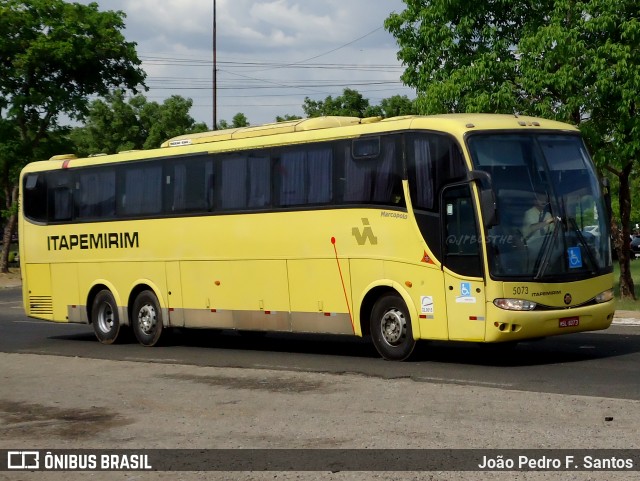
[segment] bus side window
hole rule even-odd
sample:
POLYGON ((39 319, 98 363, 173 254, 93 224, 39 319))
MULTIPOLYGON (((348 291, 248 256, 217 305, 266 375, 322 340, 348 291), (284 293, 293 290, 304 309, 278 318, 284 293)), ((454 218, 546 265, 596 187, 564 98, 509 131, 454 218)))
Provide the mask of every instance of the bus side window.
POLYGON ((72 220, 73 204, 73 197, 71 189, 67 187, 59 187, 52 190, 53 198, 53 210, 50 219, 54 221, 68 220, 72 220))
POLYGON ((247 159, 246 155, 238 154, 221 159, 221 178, 219 204, 222 210, 237 210, 246 209, 247 203, 247 159))
POLYGON ((399 156, 397 152, 396 137, 392 136, 386 136, 380 138, 377 144, 370 139, 356 139, 353 145, 347 145, 345 153, 344 184, 343 201, 347 203, 368 203, 383 204, 393 206, 404 205, 404 199, 402 193, 399 156), (371 150, 374 145, 380 146, 377 150, 371 150))
POLYGON ((73 201, 72 178, 68 172, 52 172, 48 174, 49 194, 49 210, 48 217, 51 222, 70 220, 73 218, 73 201))
POLYGON ((122 206, 124 215, 133 215, 156 214, 160 212, 162 207, 162 165, 146 166, 138 164, 124 167, 124 192, 122 196, 122 206))
POLYGON ((79 219, 101 219, 112 218, 115 214, 116 189, 115 172, 112 168, 89 171, 79 174, 76 195, 77 211, 79 219))
POLYGON ((210 212, 214 210, 215 206, 215 164, 213 159, 209 158, 205 163, 205 169, 204 182, 205 194, 206 210, 210 212))
POLYGON ((280 159, 280 194, 279 205, 286 206, 301 205, 305 203, 306 197, 306 152, 301 150, 283 152, 280 159))
POLYGON ((203 212, 211 209, 210 195, 208 182, 212 180, 212 161, 207 159, 189 157, 182 159, 177 159, 170 161, 169 168, 169 175, 165 182, 168 188, 168 196, 171 203, 166 207, 169 211, 174 213, 187 212, 203 212))
POLYGON ((331 203, 333 196, 333 188, 332 184, 333 174, 333 151, 331 146, 310 146, 305 149, 285 150, 279 156, 278 172, 279 188, 279 205, 284 206, 304 205, 309 204, 313 205, 331 203))
POLYGON ((444 262, 447 267, 458 274, 476 277, 482 277, 481 245, 475 211, 469 185, 455 185, 444 189, 442 199, 444 227, 444 262))
POLYGON ((23 208, 25 216, 35 221, 46 222, 47 218, 47 188, 46 177, 44 173, 32 173, 26 175, 24 179, 23 193, 24 197, 23 202, 23 208))
POLYGON ((251 154, 248 160, 248 172, 249 192, 248 207, 260 209, 270 206, 271 202, 271 159, 269 155, 259 154, 251 154))
POLYGON ((314 148, 308 151, 307 164, 309 183, 307 203, 311 204, 321 204, 330 203, 333 199, 333 150, 331 146, 314 148))

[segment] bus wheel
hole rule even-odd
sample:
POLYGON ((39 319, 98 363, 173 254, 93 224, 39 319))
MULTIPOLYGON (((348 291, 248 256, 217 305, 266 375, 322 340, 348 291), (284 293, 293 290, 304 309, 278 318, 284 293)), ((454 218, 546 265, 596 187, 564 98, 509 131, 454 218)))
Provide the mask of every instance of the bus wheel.
POLYGON ((413 351, 416 343, 413 337, 410 317, 405 301, 397 294, 386 294, 377 301, 372 311, 371 320, 371 336, 375 347, 384 359, 401 361, 407 359, 413 351))
POLYGON ((91 319, 96 337, 102 344, 113 344, 117 339, 120 333, 121 328, 116 301, 112 293, 108 290, 102 290, 96 296, 92 304, 91 319))
POLYGON ((139 343, 145 346, 154 346, 159 342, 163 329, 162 313, 157 299, 154 293, 148 290, 140 293, 137 297, 134 303, 131 322, 134 333, 139 343))

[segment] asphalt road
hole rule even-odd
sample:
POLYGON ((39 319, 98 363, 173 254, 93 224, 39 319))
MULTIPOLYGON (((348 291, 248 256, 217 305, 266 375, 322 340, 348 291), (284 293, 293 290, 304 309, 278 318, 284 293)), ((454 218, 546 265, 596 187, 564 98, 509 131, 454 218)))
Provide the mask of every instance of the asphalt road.
POLYGON ((53 323, 28 319, 22 311, 20 289, 1 289, 0 294, 0 352, 41 354, 79 358, 218 367, 335 374, 351 373, 379 379, 410 379, 417 382, 487 387, 508 390, 640 400, 640 326, 613 326, 607 331, 567 335, 519 344, 515 349, 508 350, 466 343, 424 342, 412 360, 402 363, 382 361, 368 341, 346 337, 281 334, 249 335, 226 331, 200 330, 175 332, 164 347, 145 348, 134 342, 108 346, 96 342, 91 326, 53 323))
MULTIPOLYGON (((51 323, 27 319, 23 313, 19 289, 0 289, 0 450, 26 450, 95 449, 162 450, 155 456, 175 455, 176 449, 194 449, 205 456, 201 465, 185 471, 128 472, 0 471, 0 479, 25 481, 87 479, 95 481, 138 480, 335 480, 554 480, 640 480, 640 456, 633 471, 518 472, 510 471, 477 472, 443 468, 413 472, 407 469, 384 471, 384 457, 404 466, 406 449, 473 449, 477 458, 488 449, 531 455, 530 449, 591 449, 603 456, 622 456, 630 449, 639 449, 640 415, 640 326, 616 326, 604 332, 568 335, 520 345, 512 351, 493 350, 470 344, 434 342, 423 343, 414 361, 399 363, 382 361, 368 342, 346 337, 287 335, 245 335, 224 331, 192 331, 176 333, 167 346, 147 348, 132 342, 108 347, 96 342, 91 326, 51 323), (362 470, 342 471, 331 468, 319 454, 320 469, 292 471, 245 470, 232 472, 212 470, 208 450, 231 450, 231 455, 250 458, 253 449, 283 449, 293 457, 323 449, 349 456, 359 456, 355 449, 386 453, 362 470)), ((190 459, 190 450, 179 459, 190 459)))

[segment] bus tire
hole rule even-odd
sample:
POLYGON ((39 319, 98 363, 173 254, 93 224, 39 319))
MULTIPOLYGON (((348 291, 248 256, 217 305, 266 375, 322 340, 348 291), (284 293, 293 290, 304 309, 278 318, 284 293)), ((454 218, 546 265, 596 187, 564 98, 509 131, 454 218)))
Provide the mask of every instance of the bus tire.
POLYGON ((113 294, 108 290, 101 290, 95 297, 92 305, 91 316, 91 320, 96 337, 103 344, 114 344, 118 339, 122 326, 120 322, 117 305, 113 294))
POLYGON ((159 303, 154 293, 146 289, 138 295, 134 301, 131 322, 134 334, 139 343, 145 346, 154 346, 159 343, 163 330, 163 325, 162 312, 160 308, 159 303))
POLYGON ((386 294, 377 301, 373 308, 370 321, 370 330, 373 343, 380 355, 387 360, 401 361, 407 359, 413 352, 416 342, 413 338, 410 316, 405 302, 398 294, 386 294))

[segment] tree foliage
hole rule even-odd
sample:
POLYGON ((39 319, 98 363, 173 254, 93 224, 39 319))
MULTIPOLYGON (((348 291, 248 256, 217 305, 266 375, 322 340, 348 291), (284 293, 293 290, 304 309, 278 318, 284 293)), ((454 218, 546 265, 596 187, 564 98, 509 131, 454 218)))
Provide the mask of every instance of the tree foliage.
POLYGON ((372 106, 369 100, 363 97, 361 93, 353 89, 346 88, 341 96, 334 97, 328 96, 324 100, 316 101, 306 97, 303 106, 303 110, 308 117, 331 116, 351 116, 364 118, 380 116, 386 118, 403 115, 417 114, 415 104, 405 96, 396 95, 382 100, 379 106, 372 106))
POLYGON ((378 107, 373 107, 374 113, 378 116, 385 118, 417 114, 417 109, 415 103, 406 96, 395 95, 391 97, 383 99, 378 107), (379 109, 380 110, 376 113, 375 109, 379 109))
POLYGON ((622 228, 618 240, 621 268, 621 293, 623 297, 635 297, 629 269, 628 237, 631 207, 629 181, 640 153, 640 119, 638 115, 638 93, 640 89, 640 24, 637 0, 551 0, 515 2, 500 0, 482 0, 470 3, 459 0, 404 0, 407 9, 389 16, 384 25, 395 37, 399 46, 398 58, 407 66, 402 77, 405 83, 418 91, 417 106, 421 113, 466 112, 486 111, 507 113, 520 112, 573 123, 580 127, 594 153, 594 159, 601 169, 607 169, 618 181, 619 220, 622 228))
POLYGON ((277 116, 275 120, 277 122, 283 122, 295 120, 301 120, 302 118, 301 116, 287 114, 283 116, 277 116))
POLYGON ((355 90, 346 88, 341 96, 334 98, 331 96, 326 97, 323 101, 316 101, 309 98, 305 98, 303 106, 303 110, 308 118, 333 115, 340 116, 345 116, 366 117, 369 106, 369 101, 362 96, 362 94, 355 90))
POLYGON ((223 119, 217 124, 216 128, 219 130, 234 128, 246 127, 250 125, 245 114, 239 112, 233 117, 231 123, 230 123, 223 119))
POLYGON ((180 96, 173 96, 167 99, 161 104, 150 102, 140 93, 127 101, 124 91, 119 90, 101 99, 95 100, 90 105, 84 126, 73 130, 71 137, 76 147, 78 155, 83 156, 100 153, 111 154, 126 150, 157 148, 167 139, 187 133, 207 131, 207 126, 203 123, 197 123, 189 114, 193 102, 180 96))
POLYGON ((536 18, 542 14, 548 2, 509 2, 502 0, 485 0, 474 2, 459 0, 404 0, 407 7, 403 12, 393 14, 385 21, 385 26, 396 38, 400 49, 398 55, 406 67, 402 77, 405 84, 416 88, 418 93, 417 106, 421 113, 500 111, 509 112, 519 109, 526 100, 518 86, 515 74, 518 58, 515 48, 525 26, 535 29, 535 21, 528 24, 527 20, 536 18))
POLYGON ((0 98, 8 119, 15 120, 24 141, 36 143, 44 136, 51 125, 56 125, 61 115, 78 118, 85 114, 89 95, 106 95, 111 88, 122 86, 133 89, 143 84, 145 74, 138 66, 140 62, 136 55, 134 43, 126 42, 121 32, 124 27, 124 12, 99 12, 97 3, 84 5, 56 0, 5 0, 0 7, 0 31, 4 32, 0 40, 0 98))
MULTIPOLYGON (((0 115, 3 130, 9 136, 1 139, 3 152, 19 151, 20 155, 4 157, 3 177, 0 181, 9 192, 6 196, 15 207, 18 189, 16 174, 21 166, 37 158, 39 145, 53 140, 51 134, 57 130, 60 117, 81 118, 86 112, 90 95, 105 95, 113 88, 135 89, 143 85, 145 76, 136 53, 134 43, 125 41, 121 31, 124 27, 124 12, 100 12, 96 3, 84 5, 56 0, 3 0, 0 4, 0 115)), ((3 250, 0 260, 0 270, 6 272, 9 241, 16 225, 16 214, 11 214, 5 226, 3 250)))

